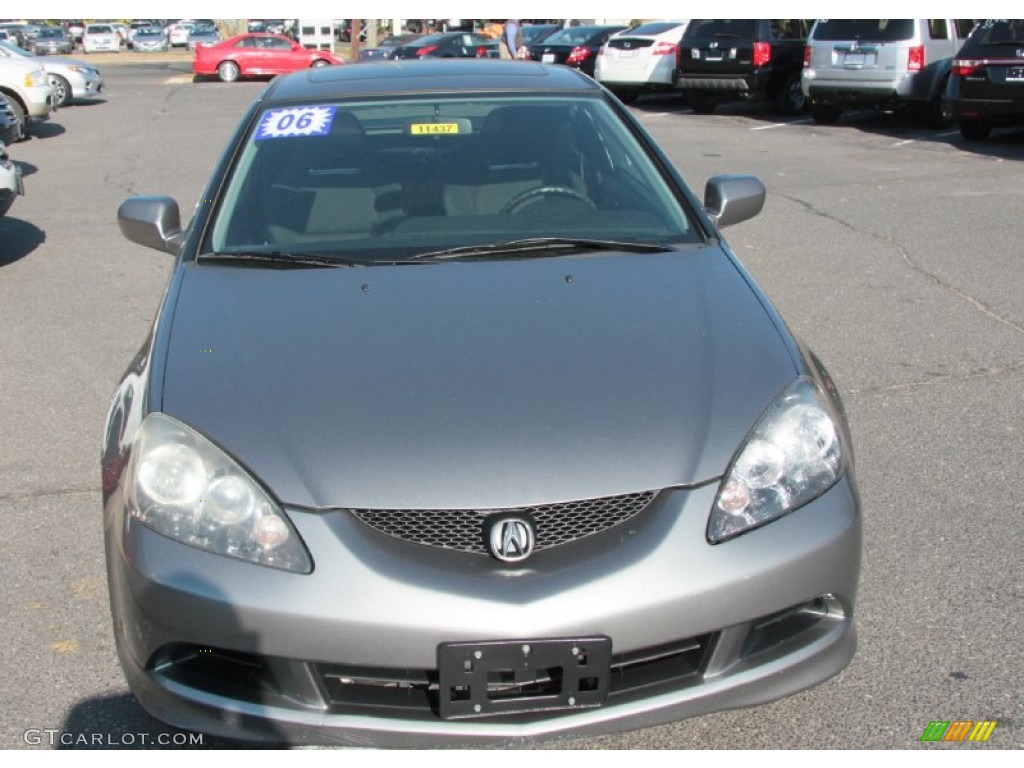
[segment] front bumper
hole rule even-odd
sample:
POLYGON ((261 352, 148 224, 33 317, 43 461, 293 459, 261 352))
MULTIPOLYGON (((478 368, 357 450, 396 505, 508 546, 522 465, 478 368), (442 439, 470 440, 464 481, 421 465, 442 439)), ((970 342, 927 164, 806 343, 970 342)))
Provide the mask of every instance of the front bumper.
POLYGON ((73 98, 85 98, 98 96, 102 91, 104 84, 103 78, 97 73, 96 75, 84 76, 79 76, 71 80, 73 98))
POLYGON ((24 89, 26 107, 28 115, 33 118, 43 119, 49 116, 51 112, 56 111, 56 106, 51 85, 48 83, 44 85, 29 87, 24 89))
POLYGON ((706 544, 705 529, 717 486, 664 491, 637 518, 600 534, 535 554, 525 567, 502 566, 492 559, 401 542, 368 528, 346 512, 288 512, 316 563, 312 574, 296 575, 215 556, 174 542, 124 518, 120 492, 110 495, 106 512, 108 564, 115 633, 122 664, 133 692, 150 713, 179 727, 244 739, 393 746, 484 744, 607 733, 657 724, 718 710, 766 702, 808 688, 839 672, 854 654, 853 610, 859 567, 861 533, 858 497, 846 476, 832 490, 805 507, 761 529, 716 546, 706 544), (429 700, 438 644, 447 641, 524 640, 605 634, 612 639, 613 668, 620 679, 605 705, 596 709, 530 713, 470 721, 440 719, 429 700), (397 680, 421 681, 405 689, 397 680))

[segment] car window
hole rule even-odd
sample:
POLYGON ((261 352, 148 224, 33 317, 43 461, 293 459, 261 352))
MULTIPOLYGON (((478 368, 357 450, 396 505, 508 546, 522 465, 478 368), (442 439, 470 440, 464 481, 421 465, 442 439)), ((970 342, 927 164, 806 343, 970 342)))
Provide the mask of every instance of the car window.
POLYGON ((965 45, 965 49, 976 54, 987 48, 1005 44, 1020 47, 1024 38, 1024 19, 988 19, 980 22, 965 45))
POLYGON ((757 20, 749 19, 728 20, 724 19, 696 19, 690 21, 683 35, 683 40, 717 38, 751 38, 757 36, 757 20))
POLYGON ((928 19, 928 31, 931 39, 940 39, 944 40, 949 38, 947 20, 943 19, 928 19))
POLYGON ((958 37, 962 39, 967 38, 970 34, 974 27, 975 23, 974 19, 958 19, 954 21, 958 37))
POLYGON ((892 42, 912 39, 914 34, 914 19, 899 19, 893 20, 819 19, 812 33, 812 39, 822 41, 837 41, 852 40, 876 42, 892 42))
POLYGON ((798 19, 772 19, 770 22, 770 34, 773 39, 788 40, 799 40, 805 37, 802 20, 798 19))
POLYGON ((107 34, 112 33, 112 27, 105 25, 90 25, 87 29, 87 34, 107 34))
POLYGON ((580 45, 585 43, 593 36, 594 32, 593 28, 581 27, 564 29, 551 35, 542 41, 542 45, 580 45))
POLYGON ((283 39, 270 37, 265 39, 264 44, 265 48, 276 50, 291 50, 292 46, 290 42, 283 39))
POLYGON ((233 170, 203 245, 206 252, 253 248, 354 254, 362 258, 386 258, 469 244, 498 242, 526 236, 579 237, 672 243, 701 241, 701 236, 656 165, 609 105, 602 98, 475 97, 357 103, 329 103, 267 108, 258 119, 233 170))

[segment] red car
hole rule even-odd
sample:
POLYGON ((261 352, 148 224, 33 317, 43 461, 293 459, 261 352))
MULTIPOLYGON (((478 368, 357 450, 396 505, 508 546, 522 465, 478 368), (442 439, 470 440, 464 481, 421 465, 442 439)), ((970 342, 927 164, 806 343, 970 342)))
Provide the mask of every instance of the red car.
POLYGON ((245 76, 277 75, 307 68, 341 64, 344 60, 327 51, 306 49, 301 45, 283 36, 270 34, 255 33, 239 35, 212 46, 200 46, 196 48, 193 70, 196 75, 217 75, 222 82, 233 82, 245 76))

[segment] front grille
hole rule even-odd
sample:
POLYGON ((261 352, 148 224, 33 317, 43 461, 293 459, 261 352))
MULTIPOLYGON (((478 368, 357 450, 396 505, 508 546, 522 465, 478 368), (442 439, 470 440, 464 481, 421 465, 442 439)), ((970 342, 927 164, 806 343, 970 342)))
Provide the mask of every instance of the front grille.
POLYGON ((645 508, 656 495, 655 490, 637 493, 523 508, 464 510, 350 510, 360 521, 389 536, 419 544, 484 555, 489 554, 486 539, 486 521, 496 516, 522 516, 531 519, 535 526, 535 552, 564 544, 601 532, 627 521, 645 508))

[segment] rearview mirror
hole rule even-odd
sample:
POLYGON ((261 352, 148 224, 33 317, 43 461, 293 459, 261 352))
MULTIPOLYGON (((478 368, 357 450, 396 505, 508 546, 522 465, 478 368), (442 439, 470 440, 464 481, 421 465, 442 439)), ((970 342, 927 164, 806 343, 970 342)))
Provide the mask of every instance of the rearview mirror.
POLYGON ((184 232, 181 227, 178 203, 173 198, 162 196, 139 195, 126 199, 118 209, 118 222, 121 232, 128 240, 144 246, 171 253, 176 255, 184 239, 184 232))
POLYGON ((723 175, 710 178, 705 186, 704 208, 717 227, 722 228, 750 219, 760 213, 765 202, 766 190, 761 181, 755 177, 747 175, 723 175))

